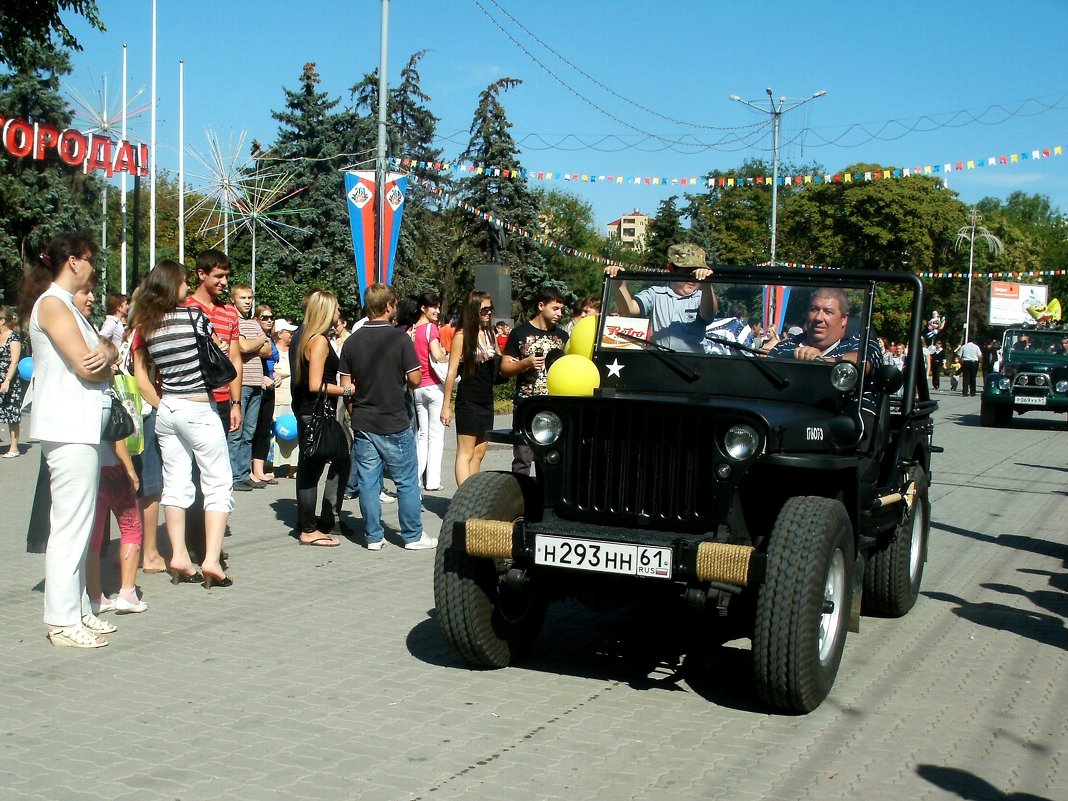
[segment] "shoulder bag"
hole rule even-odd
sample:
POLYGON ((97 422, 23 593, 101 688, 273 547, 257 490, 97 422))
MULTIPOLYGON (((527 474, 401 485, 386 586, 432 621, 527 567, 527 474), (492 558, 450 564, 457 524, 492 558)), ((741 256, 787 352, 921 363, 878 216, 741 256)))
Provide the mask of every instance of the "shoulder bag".
POLYGON ((318 398, 301 440, 300 445, 305 457, 331 462, 343 459, 350 454, 350 446, 343 427, 336 417, 327 411, 327 402, 326 381, 321 386, 318 398))
POLYGON ((439 361, 434 358, 430 345, 432 341, 430 331, 430 324, 425 325, 427 345, 428 359, 428 364, 438 383, 444 384, 447 378, 449 366, 449 360, 439 361))
POLYGON ((109 416, 103 427, 101 434, 101 441, 113 441, 123 440, 136 433, 136 427, 132 417, 126 409, 122 401, 110 389, 103 393, 111 399, 109 416))
POLYGON ((226 386, 237 377, 237 371, 227 354, 224 353, 210 336, 198 329, 190 307, 185 307, 194 330, 198 357, 200 368, 206 388, 213 389, 226 386))

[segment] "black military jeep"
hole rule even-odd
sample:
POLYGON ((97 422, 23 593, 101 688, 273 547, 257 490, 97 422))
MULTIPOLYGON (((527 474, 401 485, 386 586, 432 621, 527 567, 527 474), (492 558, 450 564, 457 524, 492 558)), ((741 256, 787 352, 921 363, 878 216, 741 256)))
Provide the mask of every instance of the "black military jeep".
POLYGON ((921 353, 922 284, 906 273, 716 267, 707 282, 677 274, 633 272, 606 279, 593 356, 601 384, 590 396, 549 395, 525 400, 516 409, 516 431, 493 432, 496 441, 526 443, 536 455, 533 478, 494 471, 475 474, 457 489, 442 526, 435 562, 435 602, 444 637, 456 654, 477 667, 509 666, 534 644, 550 601, 575 597, 597 610, 616 603, 676 604, 705 609, 727 639, 751 637, 754 678, 760 698, 783 710, 809 712, 823 701, 835 681, 848 630, 858 630, 860 613, 903 616, 917 601, 930 527, 929 483, 934 409, 922 372, 884 365, 871 323, 877 299, 908 310, 910 352, 921 353), (785 334, 773 347, 753 335, 754 318, 785 334))

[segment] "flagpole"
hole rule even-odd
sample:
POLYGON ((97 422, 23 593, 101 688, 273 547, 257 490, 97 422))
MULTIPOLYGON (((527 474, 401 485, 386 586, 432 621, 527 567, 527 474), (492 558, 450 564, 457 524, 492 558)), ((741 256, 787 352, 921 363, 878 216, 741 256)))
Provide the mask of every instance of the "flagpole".
POLYGON ((177 187, 178 193, 178 262, 184 266, 185 258, 185 222, 184 185, 184 60, 179 59, 179 142, 178 183, 177 187))
POLYGON ((151 62, 151 95, 150 170, 150 267, 155 264, 156 258, 156 132, 157 115, 156 111, 157 103, 157 7, 156 0, 152 1, 151 62))
MULTIPOLYGON (((121 223, 120 256, 120 294, 127 294, 127 185, 126 181, 127 173, 124 169, 120 174, 120 181, 121 197, 120 201, 121 223)), ((122 91, 122 140, 127 142, 127 44, 123 43, 122 91)))
POLYGON ((385 255, 387 246, 383 225, 385 209, 386 157, 386 127, 388 96, 387 65, 388 57, 388 28, 389 0, 382 0, 380 59, 378 93, 378 133, 376 162, 375 219, 375 255, 376 261, 373 273, 377 281, 384 282, 386 278, 385 255))

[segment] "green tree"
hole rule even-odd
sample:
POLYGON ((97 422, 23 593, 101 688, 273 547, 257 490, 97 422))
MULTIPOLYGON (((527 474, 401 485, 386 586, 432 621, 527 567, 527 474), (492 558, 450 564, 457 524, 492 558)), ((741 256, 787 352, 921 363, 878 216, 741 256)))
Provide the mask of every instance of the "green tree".
POLYGON ((71 12, 85 18, 90 25, 100 31, 106 31, 95 0, 25 0, 25 2, 5 3, 0 10, 0 61, 17 68, 26 58, 31 65, 39 58, 34 52, 34 46, 53 47, 53 35, 62 49, 81 50, 79 43, 61 19, 61 12, 71 12))
POLYGON ((260 301, 270 304, 281 314, 301 316, 298 294, 316 286, 336 292, 343 311, 351 317, 357 313, 360 303, 343 182, 339 169, 340 154, 365 150, 374 141, 369 121, 360 118, 352 111, 336 109, 341 101, 317 90, 321 79, 313 63, 304 64, 298 90, 284 90, 285 109, 271 114, 282 125, 274 142, 264 151, 254 151, 257 169, 293 175, 293 185, 303 190, 274 209, 278 213, 286 213, 285 222, 300 229, 283 232, 291 248, 262 233, 257 236, 257 290, 260 301))
MULTIPOLYGON (((58 233, 71 230, 94 230, 100 227, 100 194, 104 185, 103 181, 63 162, 53 150, 44 159, 3 157, 0 161, 0 294, 7 303, 15 297, 22 275, 22 267, 58 233)), ((0 116, 47 122, 61 129, 71 125, 71 113, 59 92, 60 78, 70 72, 70 60, 68 54, 45 44, 22 44, 19 65, 11 71, 0 74, 0 116)))
MULTIPOLYGON (((471 139, 460 158, 490 169, 464 180, 461 191, 463 198, 483 212, 526 230, 536 230, 538 211, 536 197, 529 187, 526 178, 517 174, 522 171, 517 146, 509 130, 512 126, 500 97, 504 92, 521 84, 521 80, 505 77, 494 82, 482 92, 469 130, 471 139)), ((543 258, 532 241, 521 235, 506 236, 503 228, 487 220, 472 220, 467 242, 490 257, 497 256, 512 268, 513 298, 525 307, 529 307, 541 286, 554 286, 562 292, 567 293, 566 284, 552 277, 545 269, 543 258)))
POLYGON ((690 240, 688 233, 682 224, 682 213, 677 206, 677 196, 673 195, 661 202, 655 215, 647 228, 645 249, 643 255, 646 265, 660 267, 668 264, 668 249, 671 245, 690 240))
MULTIPOLYGON (((448 233, 451 226, 443 219, 440 200, 434 189, 446 192, 452 187, 449 179, 432 166, 420 166, 411 171, 399 237, 394 272, 394 284, 401 294, 417 294, 428 291, 442 293, 444 307, 448 309, 456 298, 453 288, 454 253, 448 233)), ((438 119, 429 109, 430 98, 421 87, 420 63, 427 51, 419 51, 411 56, 401 73, 401 82, 390 90, 387 114, 387 151, 393 158, 406 158, 427 165, 442 162, 442 151, 434 145, 438 119)), ((377 118, 378 76, 377 69, 363 78, 352 90, 356 112, 377 118)))
MULTIPOLYGON (((564 248, 569 248, 585 253, 601 255, 607 244, 606 238, 597 233, 594 213, 591 205, 574 194, 556 189, 537 187, 534 192, 539 208, 540 233, 564 248)), ((599 293, 603 279, 603 269, 598 263, 586 258, 568 255, 559 249, 546 247, 543 251, 547 273, 565 284, 569 301, 599 293)))

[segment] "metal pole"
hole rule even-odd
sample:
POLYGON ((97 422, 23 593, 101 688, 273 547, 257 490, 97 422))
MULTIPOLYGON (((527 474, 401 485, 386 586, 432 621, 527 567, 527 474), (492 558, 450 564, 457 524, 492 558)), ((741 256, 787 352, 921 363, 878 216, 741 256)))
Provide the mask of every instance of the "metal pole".
POLYGON ((782 100, 777 111, 772 100, 773 134, 773 170, 772 193, 771 226, 770 262, 773 267, 776 262, 777 238, 777 208, 778 178, 780 158, 780 130, 782 111, 782 100))
POLYGON ((788 107, 784 106, 788 99, 784 96, 780 97, 777 105, 770 87, 766 91, 770 104, 770 110, 762 107, 754 102, 745 100, 737 95, 728 95, 729 100, 741 103, 763 113, 768 113, 772 116, 773 132, 773 163, 772 194, 770 258, 771 265, 776 262, 777 246, 777 210, 778 176, 780 159, 781 133, 781 118, 785 112, 794 110, 807 103, 826 94, 826 90, 819 90, 809 97, 793 103, 788 107))
POLYGON ((375 230, 375 247, 376 265, 374 273, 379 281, 385 281, 386 271, 387 245, 383 228, 385 211, 386 155, 386 127, 388 96, 387 65, 388 59, 388 28, 389 0, 382 0, 381 29, 381 54, 379 72, 378 99, 378 133, 376 163, 375 230))
POLYGON ((967 291, 966 306, 965 342, 969 341, 970 329, 970 310, 972 287, 975 229, 977 221, 974 208, 971 217, 971 231, 969 253, 969 265, 967 291))
POLYGON ((185 215, 184 192, 184 61, 179 59, 179 150, 178 155, 179 159, 177 188, 178 194, 178 262, 184 266, 185 261, 185 215))
MULTIPOLYGON (((120 256, 120 294, 127 294, 127 194, 126 171, 121 171, 120 176, 120 185, 121 197, 120 201, 121 223, 120 256)), ((127 133, 127 46, 124 42, 123 47, 122 97, 122 140, 126 141, 127 133)))
POLYGON ((157 116, 156 112, 157 102, 157 7, 156 0, 152 1, 151 62, 151 121, 150 144, 150 204, 149 215, 150 263, 155 265, 156 257, 156 126, 157 116))

